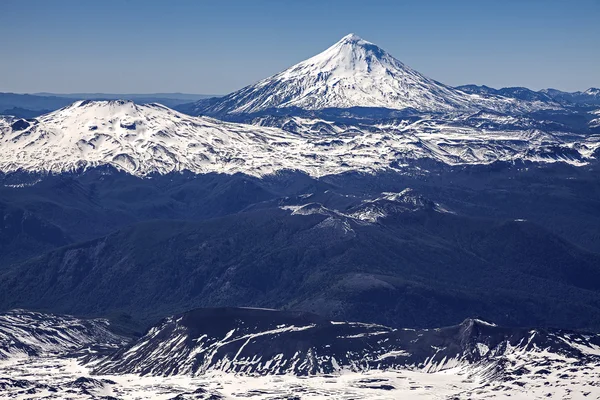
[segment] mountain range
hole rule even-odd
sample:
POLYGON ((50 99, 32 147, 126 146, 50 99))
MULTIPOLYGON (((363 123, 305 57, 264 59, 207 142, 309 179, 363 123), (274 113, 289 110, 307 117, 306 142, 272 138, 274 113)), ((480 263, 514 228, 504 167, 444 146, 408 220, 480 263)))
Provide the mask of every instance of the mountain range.
POLYGON ((105 94, 40 96, 0 94, 0 107, 24 112, 0 116, 0 313, 0 392, 13 396, 93 398, 150 397, 186 399, 239 397, 290 398, 290 387, 308 396, 375 397, 427 394, 431 387, 448 396, 482 398, 493 392, 566 396, 565 384, 584 397, 597 392, 599 341, 600 317, 600 93, 597 88, 577 93, 468 85, 453 88, 422 75, 374 44, 350 34, 318 55, 230 94, 206 99, 184 94, 128 95, 128 100, 105 94))
POLYGON ((23 118, 35 117, 80 100, 131 100, 141 104, 156 102, 195 115, 205 115, 250 114, 281 111, 363 108, 378 108, 394 110, 416 110, 420 112, 438 112, 482 110, 515 113, 531 112, 537 110, 596 106, 600 105, 600 90, 596 88, 575 92, 566 92, 554 89, 535 91, 521 87, 494 89, 487 86, 469 85, 450 87, 427 77, 404 64, 379 47, 353 34, 349 34, 321 53, 272 76, 225 96, 219 97, 180 93, 128 94, 82 93, 59 94, 51 93, 18 94, 12 93, 0 93, 0 114, 11 115, 23 118))
POLYGON ((346 174, 317 178, 294 172, 258 178, 239 174, 170 174, 141 178, 106 168, 48 176, 19 173, 4 176, 0 193, 5 210, 0 271, 0 303, 4 309, 19 308, 101 317, 125 314, 140 328, 166 315, 201 306, 248 306, 304 310, 327 316, 397 326, 427 327, 451 324, 477 314, 506 325, 532 325, 596 330, 600 326, 599 289, 600 246, 597 239, 599 183, 596 170, 560 164, 539 167, 534 164, 455 167, 415 164, 414 174, 346 174))
POLYGON ((204 98, 213 97, 209 95, 201 95, 178 93, 133 94, 86 93, 72 93, 68 94, 46 93, 23 94, 0 92, 0 115, 8 115, 20 118, 34 118, 47 113, 51 112, 80 100, 94 100, 98 101, 109 100, 120 100, 124 99, 138 102, 139 103, 151 103, 155 102, 172 107, 204 98))
POLYGON ((414 116, 410 119, 380 121, 377 125, 358 121, 341 123, 331 120, 290 117, 256 121, 262 126, 225 122, 205 117, 191 117, 158 104, 138 105, 129 101, 80 101, 57 111, 29 120, 0 116, 0 169, 5 172, 23 171, 56 173, 79 171, 100 166, 111 166, 138 176, 186 171, 197 173, 243 173, 249 175, 262 176, 284 170, 297 170, 316 177, 350 171, 374 172, 388 169, 399 170, 414 160, 431 159, 448 165, 485 164, 501 161, 565 162, 575 165, 585 165, 593 161, 600 144, 598 137, 573 132, 567 125, 522 117, 518 118, 489 113, 479 113, 446 117, 414 116))

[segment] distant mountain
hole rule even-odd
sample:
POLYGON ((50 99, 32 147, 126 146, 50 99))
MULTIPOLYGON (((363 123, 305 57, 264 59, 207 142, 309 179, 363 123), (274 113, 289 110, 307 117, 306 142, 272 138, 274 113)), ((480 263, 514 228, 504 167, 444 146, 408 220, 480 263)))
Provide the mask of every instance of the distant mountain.
POLYGON ((470 94, 442 84, 424 76, 396 59, 384 50, 351 33, 323 52, 291 67, 284 71, 218 99, 202 100, 194 104, 180 106, 180 110, 194 115, 249 114, 272 109, 289 109, 318 110, 334 108, 345 109, 354 107, 373 108, 383 108, 395 110, 411 109, 423 112, 443 112, 488 109, 499 111, 522 111, 557 106, 537 101, 518 101, 513 98, 491 95, 470 94))
MULTIPOLYGON (((351 34, 322 53, 283 72, 227 96, 194 101, 187 112, 218 117, 188 115, 158 103, 138 104, 130 100, 77 100, 56 96, 6 95, 12 110, 28 117, 0 116, 0 309, 20 307, 90 316, 128 313, 146 323, 196 307, 249 306, 315 311, 329 318, 352 319, 401 326, 431 327, 455 324, 475 314, 506 324, 600 329, 600 246, 598 235, 600 132, 598 107, 557 99, 558 93, 468 85, 456 89, 422 76, 373 44, 351 34), (67 101, 57 110, 35 117, 37 111, 67 101)), ((192 101, 191 95, 157 94, 169 102, 192 101)), ((592 88, 578 95, 590 99, 599 94, 592 88)), ((109 94, 76 94, 83 96, 117 96, 109 94)), ((141 102, 157 99, 136 97, 141 102)))
POLYGON ((158 103, 169 107, 173 107, 202 99, 215 98, 219 96, 213 95, 178 93, 158 93, 136 94, 123 94, 101 93, 70 93, 66 94, 44 93, 36 93, 36 95, 69 98, 74 101, 79 100, 92 100, 96 101, 115 100, 127 100, 134 101, 139 104, 158 103))
POLYGON ((600 89, 598 88, 590 88, 583 93, 584 94, 591 97, 600 98, 600 89))
POLYGON ((32 95, 43 96, 62 97, 81 100, 117 100, 121 99, 130 100, 135 100, 139 102, 139 99, 162 99, 183 100, 192 101, 207 98, 218 97, 220 96, 214 95, 179 93, 141 93, 124 94, 102 93, 57 93, 39 92, 32 95))
POLYGON ((552 97, 545 93, 541 92, 537 92, 524 87, 511 87, 496 89, 483 85, 482 86, 474 85, 465 85, 461 86, 457 86, 456 89, 473 94, 496 95, 524 101, 537 102, 542 102, 550 105, 559 106, 552 97))
POLYGON ((27 94, 5 93, 0 93, 0 115, 12 115, 23 118, 29 118, 37 116, 47 112, 55 110, 73 103, 74 99, 64 98, 56 96, 42 96, 27 94))
POLYGON ((450 165, 473 164, 487 164, 499 161, 563 162, 583 166, 594 160, 594 152, 600 145, 598 140, 577 134, 557 124, 549 125, 492 113, 433 118, 429 116, 414 116, 411 121, 393 120, 383 123, 353 125, 303 118, 293 119, 276 128, 244 124, 226 122, 206 117, 191 117, 159 104, 137 105, 129 100, 93 101, 86 100, 77 102, 54 112, 29 120, 0 116, 0 172, 22 171, 59 173, 103 166, 111 166, 138 176, 186 171, 197 173, 243 173, 256 176, 263 176, 284 170, 299 170, 314 176, 321 176, 349 171, 377 171, 395 169, 419 159, 430 159, 450 165), (567 131, 550 134, 540 130, 548 128, 567 131))
POLYGON ((13 107, 0 111, 0 116, 4 115, 9 116, 13 116, 18 118, 31 119, 35 118, 41 115, 46 114, 54 110, 49 109, 42 109, 36 110, 28 109, 20 107, 13 107))
POLYGON ((159 103, 171 107, 197 100, 212 97, 211 95, 202 95, 178 93, 132 94, 81 93, 60 94, 50 93, 21 94, 9 93, 0 93, 0 115, 9 115, 21 118, 33 118, 61 108, 70 104, 78 100, 117 100, 121 99, 134 100, 140 104, 149 103, 159 103))
POLYGON ((538 91, 534 91, 530 89, 522 87, 509 87, 497 89, 482 85, 475 85, 474 84, 458 86, 455 88, 467 93, 485 95, 494 95, 526 101, 540 102, 555 106, 559 104, 584 105, 600 105, 600 89, 594 88, 590 88, 586 91, 568 92, 562 91, 555 89, 545 89, 538 91))
POLYGON ((554 89, 544 89, 539 92, 544 93, 551 97, 558 102, 562 102, 586 105, 600 105, 600 89, 596 88, 589 88, 588 90, 581 92, 582 91, 572 92, 566 92, 554 89))

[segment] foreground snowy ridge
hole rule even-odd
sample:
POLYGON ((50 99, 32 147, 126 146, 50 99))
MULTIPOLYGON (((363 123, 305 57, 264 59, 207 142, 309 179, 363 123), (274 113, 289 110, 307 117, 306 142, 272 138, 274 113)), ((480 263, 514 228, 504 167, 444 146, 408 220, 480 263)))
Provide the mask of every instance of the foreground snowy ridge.
MULTIPOLYGON (((470 319, 457 326, 430 330, 393 329, 383 326, 363 323, 333 322, 311 314, 260 309, 199 309, 166 319, 152 328, 141 338, 112 353, 105 345, 116 338, 99 329, 77 346, 67 345, 61 351, 44 345, 35 355, 16 354, 0 362, 0 398, 35 399, 65 398, 90 399, 108 396, 125 399, 145 398, 172 399, 268 398, 319 397, 384 399, 397 398, 489 398, 499 396, 545 398, 549 396, 579 398, 597 398, 600 393, 600 335, 538 329, 503 328, 485 321, 470 319)), ((57 337, 70 337, 92 321, 65 316, 47 315, 17 310, 0 316, 0 328, 14 337, 26 338, 35 331, 36 341, 50 343, 57 337), (27 334, 15 321, 28 322, 27 334)), ((0 337, 0 345, 6 350, 19 344, 6 335, 0 337)))
POLYGON ((600 143, 599 138, 547 133, 534 128, 506 128, 488 130, 482 120, 497 123, 514 123, 510 117, 478 115, 475 120, 463 117, 438 119, 426 116, 414 121, 407 120, 393 121, 372 125, 345 125, 329 121, 291 117, 278 122, 284 128, 229 123, 205 117, 191 117, 158 104, 138 105, 128 101, 81 101, 30 121, 0 116, 0 172, 24 171, 61 173, 108 165, 138 176, 185 171, 196 173, 243 173, 255 176, 274 174, 282 170, 299 170, 316 177, 350 171, 372 172, 388 169, 402 169, 413 160, 430 159, 449 165, 486 164, 498 161, 566 162, 575 165, 584 165, 594 158, 600 143))
POLYGON ((96 365, 97 373, 138 373, 146 375, 198 375, 213 371, 231 372, 253 375, 293 374, 298 375, 334 374, 347 370, 357 372, 362 371, 410 368, 430 373, 458 367, 475 366, 488 369, 494 363, 496 377, 504 374, 508 366, 499 361, 530 353, 548 352, 584 361, 600 362, 600 335, 589 335, 571 332, 506 328, 476 319, 470 319, 457 326, 429 330, 395 329, 379 325, 348 322, 332 322, 312 314, 255 309, 200 309, 165 319, 149 331, 145 336, 96 365))

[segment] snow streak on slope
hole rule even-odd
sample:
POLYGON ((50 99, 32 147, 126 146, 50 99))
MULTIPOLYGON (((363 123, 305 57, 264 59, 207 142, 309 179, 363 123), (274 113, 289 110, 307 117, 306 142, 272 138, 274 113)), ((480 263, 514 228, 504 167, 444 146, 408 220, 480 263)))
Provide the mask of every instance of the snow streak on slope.
MULTIPOLYGON (((477 319, 468 319, 458 326, 425 330, 393 329, 378 325, 346 322, 332 322, 311 314, 259 309, 200 309, 163 320, 138 340, 111 355, 90 360, 83 353, 43 352, 33 357, 13 357, 0 362, 0 399, 86 399, 109 398, 132 399, 248 399, 300 398, 379 399, 467 398, 480 399, 499 397, 514 398, 597 398, 600 394, 600 336, 575 332, 537 329, 505 328, 477 319)), ((29 321, 28 332, 36 332, 36 341, 50 342, 72 325, 73 317, 46 315, 17 310, 8 314, 10 321, 29 321)), ((22 337, 20 322, 11 334, 22 337)), ((104 337, 96 336, 96 340, 104 343, 104 337)))
POLYGON ((76 349, 89 344, 111 344, 116 345, 124 343, 123 339, 108 330, 108 321, 100 319, 88 320, 71 317, 37 313, 23 310, 14 310, 0 315, 0 360, 13 357, 34 356, 63 353, 67 351, 76 349))
POLYGON ((306 375, 333 374, 348 370, 361 371, 410 368, 432 373, 459 367, 479 368, 493 371, 493 378, 506 378, 514 366, 510 360, 524 361, 542 352, 585 362, 600 362, 600 336, 561 331, 533 330, 518 328, 506 328, 476 319, 468 319, 459 325, 430 330, 394 329, 379 325, 349 322, 332 322, 311 314, 269 310, 224 308, 220 309, 198 309, 176 316, 167 318, 147 332, 145 336, 96 364, 96 373, 122 374, 127 373, 164 376, 184 374, 194 376, 216 371, 253 375, 279 375, 283 374, 306 375))
POLYGON ((372 199, 366 199, 360 204, 347 208, 343 211, 328 208, 317 202, 312 202, 306 203, 306 197, 302 196, 293 198, 288 197, 279 201, 279 208, 286 210, 291 211, 292 215, 308 215, 321 214, 329 218, 317 226, 324 227, 324 223, 333 224, 340 226, 344 226, 348 232, 354 232, 351 226, 355 223, 362 225, 376 223, 388 217, 403 213, 424 210, 428 210, 446 213, 454 213, 445 207, 428 199, 427 199, 410 188, 407 188, 401 192, 383 192, 380 197, 372 199))
POLYGON ((282 72, 219 99, 213 104, 203 109, 203 106, 211 102, 199 101, 196 112, 206 114, 233 113, 253 113, 273 108, 284 108, 295 107, 307 110, 317 110, 330 108, 372 107, 398 110, 407 108, 422 111, 444 112, 462 110, 490 109, 500 111, 520 111, 544 108, 553 108, 555 105, 537 101, 528 102, 506 97, 493 95, 470 94, 442 84, 424 76, 396 59, 388 53, 374 44, 364 40, 351 33, 320 54, 299 63, 282 72))
POLYGON ((590 112, 591 114, 595 116, 595 118, 590 121, 589 124, 590 128, 595 128, 600 127, 600 109, 590 112))
POLYGON ((411 160, 430 159, 450 165, 491 163, 495 161, 526 160, 540 162, 566 162, 576 165, 584 165, 600 145, 598 138, 567 137, 532 129, 513 128, 488 130, 489 124, 513 124, 511 117, 478 114, 477 121, 466 121, 464 116, 438 119, 425 115, 416 120, 385 121, 368 125, 346 125, 324 120, 292 117, 270 122, 282 128, 230 123, 204 117, 191 117, 158 104, 140 105, 124 101, 83 101, 33 120, 0 118, 0 171, 9 172, 21 170, 58 173, 108 165, 138 176, 188 170, 195 173, 243 173, 256 176, 273 174, 281 170, 301 170, 315 177, 349 171, 371 172, 387 169, 403 169, 411 160))

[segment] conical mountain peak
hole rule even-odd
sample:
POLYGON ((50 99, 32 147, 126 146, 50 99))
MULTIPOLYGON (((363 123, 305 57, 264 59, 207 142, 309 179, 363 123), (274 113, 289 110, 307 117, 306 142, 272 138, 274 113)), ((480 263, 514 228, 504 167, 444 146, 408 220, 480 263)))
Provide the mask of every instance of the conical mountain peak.
POLYGON ((203 112, 209 114, 234 113, 253 113, 275 108, 286 108, 295 107, 310 110, 316 110, 328 108, 341 108, 364 107, 398 109, 410 108, 425 111, 445 111, 469 108, 469 95, 431 80, 410 68, 376 45, 363 39, 355 34, 351 33, 320 53, 293 66, 279 73, 224 97, 213 103, 203 112))
POLYGON ((344 109, 357 107, 390 109, 394 110, 411 109, 424 112, 442 112, 469 111, 488 109, 501 111, 514 105, 515 101, 500 97, 472 95, 432 80, 409 67, 375 44, 367 41, 355 34, 351 33, 320 53, 281 72, 205 105, 200 102, 194 111, 200 114, 215 115, 265 112, 270 109, 301 108, 305 110, 344 109))
POLYGON ((338 43, 345 43, 343 44, 350 43, 355 44, 363 42, 366 43, 371 43, 366 41, 359 36, 353 33, 350 33, 342 38, 338 43))
POLYGON ((363 39, 354 33, 349 33, 341 39, 342 41, 345 40, 352 41, 361 40, 363 39))
POLYGON ((372 74, 384 74, 398 69, 402 70, 406 68, 402 63, 374 44, 365 40, 351 33, 322 52, 298 64, 279 74, 281 77, 302 79, 309 76, 318 75, 322 77, 327 73, 334 83, 340 80, 349 80, 354 73, 356 79, 359 75, 372 74))

